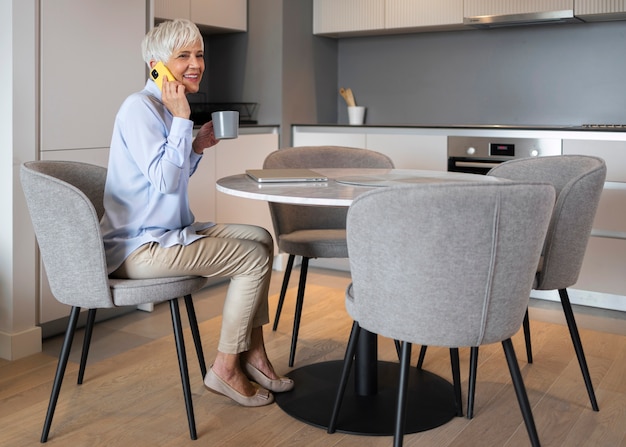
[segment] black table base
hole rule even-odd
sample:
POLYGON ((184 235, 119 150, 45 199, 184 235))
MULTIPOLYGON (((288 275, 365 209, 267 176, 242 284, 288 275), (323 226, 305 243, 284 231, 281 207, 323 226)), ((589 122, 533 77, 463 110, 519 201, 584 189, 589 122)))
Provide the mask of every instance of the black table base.
MULTIPOLYGON (((337 424, 337 432, 361 435, 393 435, 396 409, 399 369, 399 363, 378 362, 378 392, 370 396, 360 396, 355 393, 354 380, 354 372, 352 372, 346 390, 337 424)), ((304 366, 294 370, 289 375, 297 384, 292 392, 275 394, 276 402, 286 413, 303 422, 326 429, 330 419, 340 377, 343 361, 332 361, 304 366)), ((412 367, 410 371, 407 399, 407 416, 405 433, 416 433, 438 427, 451 420, 457 413, 453 389, 452 385, 442 378, 427 371, 412 367)))

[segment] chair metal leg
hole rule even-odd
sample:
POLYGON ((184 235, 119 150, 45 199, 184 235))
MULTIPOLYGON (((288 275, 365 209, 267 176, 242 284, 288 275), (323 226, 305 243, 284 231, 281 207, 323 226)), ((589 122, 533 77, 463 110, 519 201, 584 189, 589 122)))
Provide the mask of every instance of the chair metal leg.
POLYGON ((289 254, 288 260, 284 276, 278 303, 274 322, 273 327, 273 331, 277 330, 278 325, 284 302, 286 293, 288 286, 291 273, 295 258, 295 255, 289 254))
POLYGON ((479 347, 471 347, 470 352, 469 380, 468 389, 468 398, 467 415, 467 419, 473 419, 473 414, 474 404, 476 384, 477 374, 477 367, 478 361, 479 347))
POLYGON ((329 423, 327 433, 331 434, 335 432, 338 418, 349 375, 357 348, 360 329, 358 322, 354 321, 352 327, 351 332, 344 358, 344 362, 333 409, 329 423))
POLYGON ((47 442, 50 429, 56 406, 64 376, 78 320, 80 313, 80 307, 72 307, 69 318, 69 320, 58 362, 52 390, 40 442, 43 443, 47 442))
POLYGON ((83 383, 84 374, 86 366, 93 330, 95 322, 96 312, 97 309, 89 309, 86 323, 81 357, 79 370, 77 382, 79 385, 83 383))
POLYGON ((527 307, 523 323, 523 327, 527 357, 527 363, 533 363, 533 358, 531 340, 530 328, 529 315, 528 309, 527 307))
POLYGON ((462 417, 463 415, 462 393, 461 386, 460 372, 459 349, 457 348, 450 348, 451 370, 452 368, 453 386, 457 410, 457 416, 462 417))
POLYGON ((169 301, 176 347, 177 351, 182 385, 187 413, 190 436, 192 440, 196 440, 197 436, 192 399, 189 380, 188 367, 186 357, 186 353, 181 321, 180 312, 178 304, 178 298, 169 301))
POLYGON ((306 279, 308 268, 309 258, 303 256, 302 260, 299 284, 298 289, 295 313, 293 327, 291 345, 289 360, 289 366, 292 367, 294 363, 298 336, 304 298, 306 279))
POLYGON ((401 354, 402 344, 403 343, 398 340, 394 340, 394 343, 397 355, 399 361, 401 358, 401 354))
POLYGON ((422 369, 424 361, 428 346, 424 345, 422 345, 420 349, 417 365, 416 364, 417 369, 422 369))
POLYGON ((566 289, 559 289, 559 294, 570 334, 578 360, 584 380, 593 410, 595 411, 599 411, 599 409, 592 383, 582 344, 577 326, 569 298, 568 294, 566 289))
POLYGON ((522 413, 527 430, 533 447, 539 447, 540 443, 537 432, 532 412, 525 387, 511 339, 510 338, 502 341, 502 343, 515 390, 520 408, 522 413))
POLYGON ((190 328, 192 335, 198 359, 201 372, 203 379, 206 375, 207 371, 199 329, 192 296, 187 294, 184 298, 187 311, 190 328))
POLYGON ((402 447, 403 443, 403 437, 405 429, 407 392, 408 388, 410 361, 412 344, 405 341, 402 344, 402 349, 400 365, 400 373, 397 399, 396 416, 394 431, 394 447, 402 447))

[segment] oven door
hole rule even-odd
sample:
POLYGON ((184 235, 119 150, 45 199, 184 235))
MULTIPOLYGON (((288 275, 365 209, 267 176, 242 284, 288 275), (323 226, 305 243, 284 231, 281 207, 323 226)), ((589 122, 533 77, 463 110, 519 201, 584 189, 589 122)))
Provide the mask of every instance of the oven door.
POLYGON ((490 170, 492 168, 497 166, 505 160, 489 159, 458 157, 448 157, 448 172, 457 172, 477 174, 487 174, 490 170))

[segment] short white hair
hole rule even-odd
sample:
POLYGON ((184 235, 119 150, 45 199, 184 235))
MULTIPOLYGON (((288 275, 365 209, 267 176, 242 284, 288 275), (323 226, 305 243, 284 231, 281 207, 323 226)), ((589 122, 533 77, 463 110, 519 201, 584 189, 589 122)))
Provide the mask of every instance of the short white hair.
POLYGON ((150 66, 151 60, 167 62, 176 50, 192 45, 198 42, 200 42, 204 50, 204 44, 202 36, 197 26, 191 21, 184 19, 177 19, 170 21, 164 21, 149 31, 144 38, 141 45, 144 61, 150 66))

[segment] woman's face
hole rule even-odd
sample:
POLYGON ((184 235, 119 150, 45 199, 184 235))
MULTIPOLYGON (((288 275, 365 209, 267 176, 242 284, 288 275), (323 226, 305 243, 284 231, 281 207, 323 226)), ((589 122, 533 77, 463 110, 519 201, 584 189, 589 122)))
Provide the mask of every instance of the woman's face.
POLYGON ((165 64, 178 81, 184 85, 187 93, 195 93, 199 91, 200 83, 205 67, 203 56, 204 55, 201 42, 197 42, 192 45, 175 50, 171 57, 165 64))

